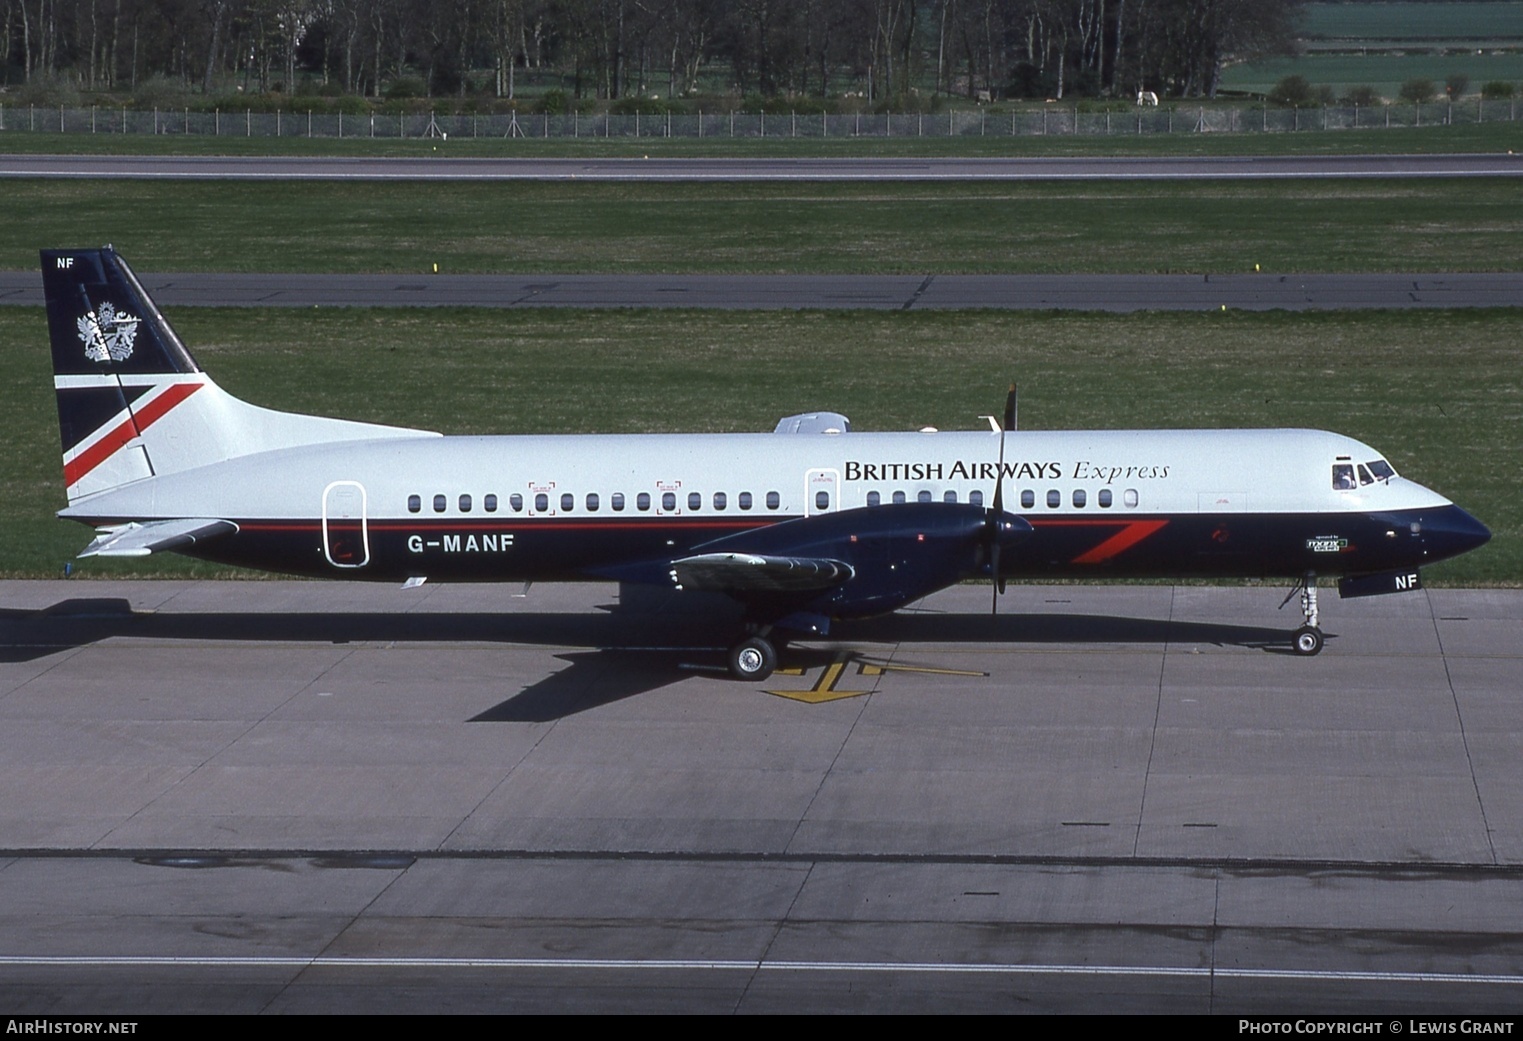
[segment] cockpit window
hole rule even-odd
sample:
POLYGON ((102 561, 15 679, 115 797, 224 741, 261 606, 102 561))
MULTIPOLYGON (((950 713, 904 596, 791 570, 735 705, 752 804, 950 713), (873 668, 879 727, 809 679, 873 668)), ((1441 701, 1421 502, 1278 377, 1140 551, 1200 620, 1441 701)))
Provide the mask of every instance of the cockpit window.
POLYGON ((1365 464, 1358 465, 1359 483, 1363 486, 1374 483, 1375 479, 1365 464))
POLYGON ((1352 463, 1335 463, 1332 468, 1332 487, 1336 490, 1348 490, 1356 487, 1355 469, 1352 463))
POLYGON ((1377 459, 1368 463, 1368 467, 1376 480, 1387 480, 1395 476, 1395 471, 1385 459, 1377 459))

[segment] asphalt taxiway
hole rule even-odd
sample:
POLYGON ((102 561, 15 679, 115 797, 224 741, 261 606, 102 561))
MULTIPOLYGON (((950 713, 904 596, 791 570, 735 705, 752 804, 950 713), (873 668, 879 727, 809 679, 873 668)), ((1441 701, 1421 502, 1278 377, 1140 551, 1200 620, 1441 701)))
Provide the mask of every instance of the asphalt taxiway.
POLYGON ((1327 650, 1314 659, 1291 656, 1284 641, 1296 621, 1274 588, 1014 586, 990 618, 987 586, 956 587, 887 619, 842 626, 831 640, 793 645, 784 673, 755 688, 723 677, 720 651, 734 618, 708 601, 601 586, 398 588, 293 582, 72 582, 0 582, 0 1003, 13 1012, 554 1010, 919 1011, 1523 1011, 1523 716, 1523 592, 1428 590, 1414 595, 1323 603, 1327 650))
POLYGON ((440 154, 435 144, 428 156, 348 157, 78 155, 0 155, 0 178, 299 180, 381 181, 396 180, 465 181, 547 180, 638 181, 993 181, 1404 178, 1523 177, 1523 156, 1510 153, 1376 155, 977 157, 893 157, 871 156, 799 157, 523 157, 457 158, 440 154))
MULTIPOLYGON (((1136 311, 1159 310, 1288 310, 1516 307, 1523 298, 1523 273, 1493 272, 1412 273, 965 275, 795 275, 572 274, 492 275, 229 273, 151 273, 138 276, 160 306, 299 307, 482 307, 799 309, 935 310, 954 309, 1136 311)), ((44 306, 40 273, 0 271, 0 305, 44 306)))

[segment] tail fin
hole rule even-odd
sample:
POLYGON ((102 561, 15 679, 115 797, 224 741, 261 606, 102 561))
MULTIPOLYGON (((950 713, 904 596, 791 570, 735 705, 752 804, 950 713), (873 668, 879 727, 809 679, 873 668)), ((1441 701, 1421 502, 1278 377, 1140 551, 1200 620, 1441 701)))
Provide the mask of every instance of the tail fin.
POLYGON ((42 251, 41 258, 69 503, 152 476, 186 470, 257 452, 320 443, 377 438, 431 436, 429 432, 276 412, 250 405, 222 391, 199 367, 122 258, 109 245, 100 249, 42 251))

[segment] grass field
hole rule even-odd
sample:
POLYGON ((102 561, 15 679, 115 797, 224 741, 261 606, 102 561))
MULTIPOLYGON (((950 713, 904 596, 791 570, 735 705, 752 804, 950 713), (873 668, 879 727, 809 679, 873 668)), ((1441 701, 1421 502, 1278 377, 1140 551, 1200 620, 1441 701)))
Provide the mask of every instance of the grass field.
POLYGON ((1314 85, 1329 85, 1340 96, 1354 86, 1369 85, 1387 100, 1396 101, 1402 84, 1409 79, 1424 78, 1437 83, 1441 95, 1445 79, 1452 74, 1464 74, 1470 78, 1469 94, 1478 93, 1485 82, 1499 80, 1517 83, 1523 80, 1523 51, 1439 54, 1435 53, 1394 53, 1379 51, 1366 54, 1311 54, 1226 67, 1222 73, 1221 86, 1224 90, 1264 93, 1283 77, 1298 74, 1314 85))
MULTIPOLYGON (((1401 472, 1454 498, 1491 526, 1497 537, 1485 549, 1432 570, 1433 581, 1466 585, 1523 583, 1523 527, 1516 490, 1523 485, 1523 398, 1516 372, 1523 312, 1144 314, 689 312, 292 311, 187 310, 171 316, 205 368, 232 392, 262 405, 464 433, 703 431, 768 431, 780 415, 821 408, 843 410, 860 430, 976 427, 978 414, 998 411, 1009 379, 1021 381, 1021 420, 1027 429, 1306 426, 1333 428, 1377 446, 1401 472)), ((0 408, 10 417, 13 443, 0 464, 0 575, 54 576, 89 539, 88 531, 51 517, 63 504, 58 443, 42 316, 31 309, 0 309, 0 360, 14 376, 0 387, 0 408)), ((84 562, 84 574, 215 574, 218 569, 155 556, 143 562, 84 562)))
POLYGON ((1211 182, 1076 182, 1033 184, 799 184, 385 183, 356 188, 340 183, 10 181, 6 184, 5 221, 0 222, 0 269, 34 269, 38 248, 113 243, 142 271, 427 272, 436 264, 445 273, 710 272, 763 273, 1225 272, 1251 270, 1257 262, 1265 271, 1523 270, 1523 211, 1511 179, 1211 182))
POLYGON ((1303 10, 1300 33, 1304 38, 1329 37, 1368 40, 1507 39, 1523 42, 1523 4, 1515 0, 1482 2, 1308 3, 1303 10))

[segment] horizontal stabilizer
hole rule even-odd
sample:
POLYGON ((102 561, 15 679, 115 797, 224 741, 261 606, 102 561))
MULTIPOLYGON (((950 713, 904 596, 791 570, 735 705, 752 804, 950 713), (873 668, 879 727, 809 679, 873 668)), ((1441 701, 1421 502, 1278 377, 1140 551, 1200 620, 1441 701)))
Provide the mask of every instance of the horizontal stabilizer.
POLYGON ((82 558, 94 556, 111 557, 140 557, 167 550, 179 549, 192 544, 236 532, 239 528, 234 522, 219 519, 190 518, 142 523, 135 522, 97 529, 97 537, 78 555, 82 558))
POLYGON ((764 591, 804 591, 828 589, 852 578, 855 572, 849 564, 834 559, 767 556, 744 553, 711 553, 679 559, 672 563, 670 575, 679 588, 731 592, 764 591))

